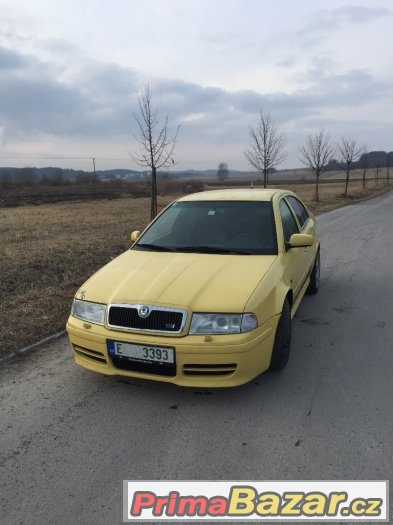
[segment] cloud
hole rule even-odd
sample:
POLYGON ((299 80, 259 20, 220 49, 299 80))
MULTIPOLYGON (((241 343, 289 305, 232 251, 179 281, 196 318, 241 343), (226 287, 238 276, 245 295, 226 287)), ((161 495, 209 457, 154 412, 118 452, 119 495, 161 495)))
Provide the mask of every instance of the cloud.
POLYGON ((64 75, 66 80, 62 80, 56 65, 44 62, 35 57, 26 55, 0 48, 0 124, 3 128, 3 139, 30 137, 35 133, 92 137, 121 134, 130 130, 131 108, 130 95, 136 91, 136 76, 132 71, 120 68, 113 64, 90 62, 78 74, 72 73, 72 79, 68 78, 65 70, 64 75))
MULTIPOLYGON (((11 52, 3 48, 0 52, 0 57, 6 57, 0 63, 0 124, 4 129, 4 138, 29 137, 33 133, 86 137, 109 137, 132 134, 133 126, 132 111, 135 107, 137 94, 143 83, 143 78, 135 71, 110 63, 84 60, 81 67, 70 75, 61 75, 56 67, 35 57, 11 52)), ((272 112, 278 122, 284 123, 302 116, 317 114, 324 108, 356 105, 385 96, 388 92, 388 86, 375 79, 366 71, 355 69, 339 74, 327 71, 325 62, 316 61, 303 76, 308 86, 291 94, 276 92, 265 95, 249 89, 235 92, 213 87, 204 87, 197 84, 176 80, 153 79, 151 83, 156 106, 164 113, 169 113, 172 121, 184 122, 192 134, 214 138, 221 135, 224 127, 226 136, 230 131, 235 139, 237 127, 246 125, 261 109, 272 112), (189 117, 197 114, 198 118, 189 117)))
MULTIPOLYGON (((239 156, 247 138, 247 126, 255 121, 260 110, 271 112, 277 123, 290 131, 292 140, 299 139, 305 131, 309 131, 308 123, 321 124, 324 120, 341 129, 355 125, 339 119, 342 108, 358 108, 359 116, 355 121, 368 129, 361 117, 361 108, 371 103, 386 100, 391 108, 393 92, 390 84, 377 78, 366 69, 355 67, 339 70, 335 62, 325 57, 313 56, 297 75, 300 87, 291 92, 277 91, 262 93, 254 89, 234 91, 176 79, 149 77, 134 69, 110 62, 90 58, 82 53, 78 47, 60 39, 37 40, 36 46, 23 53, 14 42, 13 48, 0 46, 0 128, 2 145, 41 143, 55 146, 65 140, 78 144, 78 152, 87 142, 103 143, 109 152, 112 144, 130 144, 136 127, 131 114, 136 107, 138 92, 147 80, 151 83, 154 103, 162 115, 169 113, 170 123, 174 128, 179 122, 182 126, 178 144, 196 158, 200 156, 198 148, 201 144, 216 151, 232 151, 239 156)), ((373 18, 389 15, 389 10, 345 6, 315 15, 309 33, 315 35, 317 31, 330 31, 347 23, 362 23, 373 18)), ((293 51, 281 65, 290 67, 296 60, 293 51)), ((376 121, 371 129, 383 126, 376 121)))
POLYGON ((327 9, 319 11, 310 16, 307 22, 299 29, 295 31, 294 38, 298 43, 302 42, 305 47, 316 43, 320 40, 322 36, 326 36, 348 24, 365 24, 379 18, 387 17, 392 15, 392 11, 385 8, 351 5, 345 5, 335 9, 327 9))
POLYGON ((392 15, 391 11, 385 8, 351 5, 346 5, 341 7, 327 11, 324 11, 319 15, 320 21, 336 27, 344 23, 366 23, 373 19, 392 15))
POLYGON ((20 54, 10 49, 4 47, 0 47, 0 70, 11 70, 20 68, 27 65, 28 63, 27 59, 20 54))

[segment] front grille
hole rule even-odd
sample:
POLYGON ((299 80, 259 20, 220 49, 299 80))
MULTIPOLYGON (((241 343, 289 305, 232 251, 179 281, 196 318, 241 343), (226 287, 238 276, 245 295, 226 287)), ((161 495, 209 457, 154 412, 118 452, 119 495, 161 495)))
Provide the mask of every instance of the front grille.
POLYGON ((183 374, 191 376, 220 376, 229 375, 235 372, 237 368, 237 363, 230 363, 228 364, 183 364, 183 374))
POLYGON ((160 309, 157 307, 150 307, 150 312, 148 316, 144 318, 140 317, 138 313, 138 305, 122 306, 115 305, 109 307, 108 321, 108 325, 112 327, 150 331, 177 333, 181 331, 185 314, 185 312, 168 309, 160 309))

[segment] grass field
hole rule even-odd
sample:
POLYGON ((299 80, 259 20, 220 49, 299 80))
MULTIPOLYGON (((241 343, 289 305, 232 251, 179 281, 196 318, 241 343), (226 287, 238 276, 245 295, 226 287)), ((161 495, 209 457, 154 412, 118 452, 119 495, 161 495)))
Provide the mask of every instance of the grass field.
MULTIPOLYGON (((128 248, 130 244, 129 235, 133 229, 142 229, 149 221, 149 199, 124 197, 113 200, 94 200, 87 202, 64 202, 34 206, 30 205, 0 209, 0 241, 2 249, 0 255, 0 291, 2 299, 0 311, 0 355, 14 351, 63 329, 69 312, 73 295, 86 278, 108 261, 128 248)), ((359 182, 353 182, 350 188, 350 197, 342 198, 343 183, 320 185, 321 203, 313 202, 314 185, 291 186, 309 205, 314 212, 318 213, 359 200, 366 199, 386 191, 388 186, 381 184, 375 188, 372 182, 364 192, 359 182)), ((159 198, 159 207, 163 207, 176 197, 167 196, 159 198)))

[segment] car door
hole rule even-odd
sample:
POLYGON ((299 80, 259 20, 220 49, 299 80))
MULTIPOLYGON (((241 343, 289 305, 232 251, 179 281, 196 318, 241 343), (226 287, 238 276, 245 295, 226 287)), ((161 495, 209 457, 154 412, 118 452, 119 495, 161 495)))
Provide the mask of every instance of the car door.
MULTIPOLYGON (((285 199, 289 205, 297 219, 299 225, 302 233, 308 234, 315 237, 315 221, 313 217, 309 214, 305 207, 300 200, 295 197, 291 195, 287 195, 285 199)), ((304 280, 310 272, 314 262, 315 256, 316 244, 309 247, 304 247, 305 257, 305 261, 304 280)))
POLYGON ((295 299, 303 285, 304 281, 307 276, 305 270, 307 266, 307 259, 304 247, 292 248, 289 247, 289 241, 292 234, 299 233, 299 227, 294 215, 290 207, 283 197, 279 202, 279 210, 281 219, 286 252, 285 257, 285 272, 287 280, 290 282, 294 297, 295 299))

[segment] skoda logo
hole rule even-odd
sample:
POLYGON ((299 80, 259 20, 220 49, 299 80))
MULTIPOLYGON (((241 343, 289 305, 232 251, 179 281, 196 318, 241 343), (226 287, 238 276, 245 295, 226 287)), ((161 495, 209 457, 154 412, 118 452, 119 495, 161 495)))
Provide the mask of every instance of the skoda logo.
POLYGON ((140 305, 138 309, 138 313, 139 317, 144 318, 148 317, 150 313, 150 311, 149 307, 145 305, 140 305))

